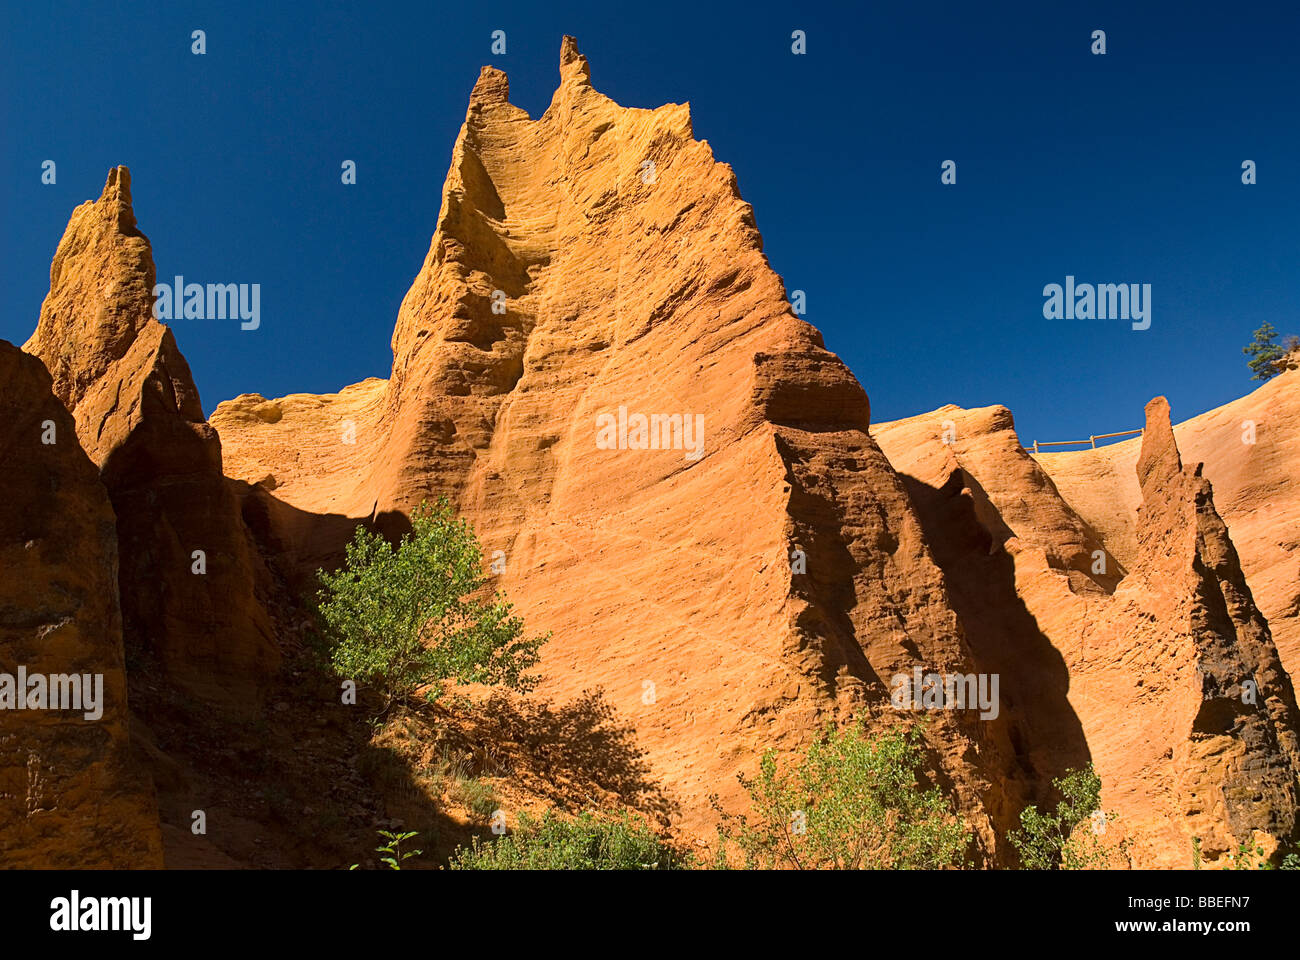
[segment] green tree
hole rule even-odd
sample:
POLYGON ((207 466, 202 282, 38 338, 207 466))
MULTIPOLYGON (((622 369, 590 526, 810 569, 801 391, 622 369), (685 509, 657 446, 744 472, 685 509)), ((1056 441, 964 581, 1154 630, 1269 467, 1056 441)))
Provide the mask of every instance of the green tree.
POLYGON ((615 819, 599 818, 587 811, 574 819, 562 819, 549 810, 539 819, 523 813, 514 832, 486 842, 474 837, 470 848, 459 847, 448 865, 454 870, 642 870, 683 868, 684 860, 659 838, 644 819, 624 811, 615 819))
POLYGON ((922 725, 907 730, 898 725, 872 739, 861 723, 836 731, 830 726, 794 764, 781 769, 774 750, 764 753, 755 778, 738 777, 749 795, 753 816, 723 814, 715 796, 714 803, 722 817, 714 866, 727 867, 729 845, 736 845, 747 869, 923 869, 963 865, 972 834, 938 787, 923 788, 918 781, 925 759, 922 725))
POLYGON ((1286 354, 1284 347, 1276 343, 1277 332, 1270 322, 1266 322, 1254 332, 1252 342, 1243 349, 1243 353, 1249 357, 1248 364, 1253 373, 1251 379, 1255 380, 1266 381, 1280 372, 1276 365, 1286 354))
POLYGON ((483 594, 487 581, 482 572, 480 547, 468 522, 454 518, 445 497, 432 509, 423 503, 411 516, 412 531, 402 537, 396 548, 380 535, 359 526, 347 547, 345 564, 334 573, 320 572, 319 609, 332 664, 339 675, 376 686, 384 698, 380 714, 426 685, 429 701, 441 696, 444 680, 498 685, 527 692, 537 681, 526 673, 539 659, 538 650, 550 635, 525 639, 522 621, 499 591, 487 602, 475 598, 483 594))
POLYGON ((1101 781, 1090 762, 1085 768, 1068 770, 1063 777, 1054 779, 1052 783, 1062 796, 1054 813, 1042 813, 1034 804, 1023 810, 1020 817, 1021 828, 1010 832, 1008 838, 1018 851, 1024 868, 1037 870, 1102 868, 1108 865, 1112 852, 1101 840, 1107 824, 1117 818, 1115 813, 1102 813, 1100 809, 1101 781))

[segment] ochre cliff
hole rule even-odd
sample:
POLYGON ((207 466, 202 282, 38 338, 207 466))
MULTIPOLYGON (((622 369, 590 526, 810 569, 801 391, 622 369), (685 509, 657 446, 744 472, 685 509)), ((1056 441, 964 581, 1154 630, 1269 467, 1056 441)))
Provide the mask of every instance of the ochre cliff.
POLYGON ((127 646, 155 658, 174 681, 208 700, 245 701, 278 660, 271 624, 256 589, 258 560, 222 472, 221 441, 204 419, 197 389, 170 330, 152 317, 155 268, 148 239, 137 228, 126 167, 112 169, 100 198, 75 209, 51 265, 51 284, 36 329, 24 349, 43 360, 53 375, 54 392, 73 414, 78 441, 99 469, 117 515, 122 613, 127 646))
POLYGON ((335 566, 359 523, 400 535, 419 503, 446 496, 475 529, 496 578, 533 633, 551 632, 540 667, 540 701, 575 705, 595 690, 630 728, 679 837, 709 838, 717 818, 709 796, 738 813, 746 802, 735 775, 752 772, 768 747, 791 755, 830 723, 860 718, 875 728, 919 716, 891 704, 893 678, 916 670, 999 678, 992 712, 958 708, 928 713, 929 770, 975 832, 974 864, 1006 867, 1017 860, 1005 837, 1027 803, 1055 803, 1050 780, 1092 761, 1131 864, 1186 868, 1195 842, 1207 863, 1222 864, 1245 841, 1274 849, 1297 838, 1300 715, 1287 671, 1300 655, 1300 501, 1289 468, 1300 460, 1300 371, 1174 429, 1162 397, 1150 402, 1142 439, 1081 453, 1032 456, 1021 445, 1008 409, 953 407, 873 427, 866 392, 815 329, 793 314, 734 175, 693 132, 687 105, 625 109, 595 90, 587 60, 564 38, 558 90, 537 119, 511 103, 505 74, 484 66, 454 147, 429 250, 395 318, 392 371, 326 395, 240 396, 205 414, 173 331, 153 318, 153 253, 135 218, 127 168, 113 169, 99 199, 76 208, 52 261, 48 294, 25 354, 0 343, 2 485, 15 493, 0 509, 0 673, 22 664, 103 672, 107 700, 102 721, 0 713, 0 855, 22 865, 160 866, 158 806, 175 863, 263 862, 263 829, 274 820, 286 851, 299 841, 284 823, 310 814, 271 781, 331 765, 322 793, 365 793, 350 812, 369 831, 376 784, 362 782, 356 731, 320 705, 338 698, 330 678, 278 665, 295 648, 320 567, 335 566), (187 833, 190 812, 204 806, 227 826, 210 840, 187 833), (235 747, 228 707, 255 720, 235 747), (127 662, 136 711, 138 738, 128 743, 127 662), (147 755, 154 783, 130 759, 147 755), (260 762, 261 792, 244 775, 260 762), (40 443, 48 420, 60 441, 40 443))
POLYGON ((109 868, 162 866, 162 849, 152 782, 132 759, 120 611, 117 596, 117 543, 113 511, 97 470, 78 446, 72 419, 53 393, 51 379, 41 362, 0 340, 0 490, 4 490, 4 508, 0 510, 0 672, 13 684, 20 668, 42 678, 48 693, 55 687, 51 675, 89 677, 77 685, 83 709, 56 709, 48 702, 40 709, 15 710, 14 694, 27 699, 35 688, 0 693, 0 846, 0 868, 109 868), (102 683, 102 695, 91 710, 87 701, 102 683))
POLYGON ((1271 849, 1294 836, 1297 824, 1297 713, 1294 692, 1248 586, 1200 465, 1183 468, 1163 397, 1147 407, 1147 422, 1135 475, 1141 498, 1123 568, 1100 534, 1078 514, 1037 462, 1022 448, 1005 408, 966 411, 949 406, 923 416, 876 426, 873 431, 893 464, 906 476, 948 579, 981 668, 1000 672, 1025 756, 1041 775, 1091 759, 1104 783, 1103 803, 1117 814, 1138 866, 1187 867, 1195 838, 1207 863, 1219 861, 1245 841, 1271 849), (985 536, 962 543, 952 518, 963 501, 980 520, 985 536))
MULTIPOLYGON (((337 517, 371 519, 394 530, 420 501, 448 494, 506 568, 499 581, 533 629, 554 631, 543 653, 544 695, 566 700, 597 687, 633 722, 657 777, 670 787, 687 828, 705 835, 713 824, 706 797, 717 791, 734 808, 740 791, 735 778, 767 747, 794 749, 832 719, 852 714, 891 720, 887 684, 916 665, 957 671, 969 662, 965 640, 904 489, 869 435, 866 393, 811 327, 793 315, 731 170, 693 137, 687 106, 624 109, 593 89, 587 62, 567 38, 561 52, 560 87, 537 120, 509 102, 506 75, 484 67, 456 142, 430 251, 396 318, 392 375, 322 397, 246 395, 218 406, 211 420, 223 436, 228 474, 251 485, 269 524, 264 537, 312 562, 339 550, 337 517), (635 430, 635 414, 677 416, 687 431, 702 417, 702 437, 666 431, 645 449, 602 449, 597 430, 603 413, 620 422, 620 408, 635 430)), ((945 712, 931 726, 936 756, 990 855, 999 844, 985 807, 1002 809, 1009 749, 970 716, 945 712)))
MULTIPOLYGON (((1240 555, 1242 567, 1260 610, 1269 623, 1283 666, 1293 675, 1300 670, 1300 489, 1295 481, 1300 470, 1300 371, 1288 370, 1243 397, 1184 422, 1173 428, 1179 447, 1188 461, 1204 463, 1203 474, 1214 484, 1215 502, 1240 555)), ((1096 449, 1037 455, 1037 459, 1081 515, 1106 536, 1107 544, 1123 562, 1135 551, 1136 512, 1141 496, 1134 471, 1141 441, 1134 439, 1096 449)))

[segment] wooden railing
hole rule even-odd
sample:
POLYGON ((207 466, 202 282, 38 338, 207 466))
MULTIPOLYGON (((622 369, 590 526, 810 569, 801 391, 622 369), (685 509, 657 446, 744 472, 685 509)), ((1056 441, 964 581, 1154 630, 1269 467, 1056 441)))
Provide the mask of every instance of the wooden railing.
POLYGON ((1089 443, 1094 450, 1097 445, 1097 440, 1126 436, 1138 435, 1142 434, 1144 430, 1137 430, 1126 431, 1097 435, 1091 435, 1087 440, 1046 442, 1034 441, 1033 447, 1025 447, 1024 449, 1039 454, 1041 447, 1075 446, 1089 443))

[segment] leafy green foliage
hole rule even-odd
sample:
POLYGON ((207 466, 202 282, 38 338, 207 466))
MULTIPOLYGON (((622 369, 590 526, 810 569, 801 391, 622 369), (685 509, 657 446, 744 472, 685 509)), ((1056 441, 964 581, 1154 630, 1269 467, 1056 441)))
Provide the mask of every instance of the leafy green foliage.
POLYGON ((500 685, 525 692, 537 682, 525 673, 538 662, 538 650, 548 637, 523 638, 523 622, 499 591, 488 603, 475 599, 486 585, 478 542, 467 522, 455 519, 445 498, 432 508, 423 503, 411 516, 412 532, 402 537, 396 549, 380 535, 359 526, 346 551, 346 563, 335 573, 317 572, 321 583, 319 610, 331 648, 331 663, 339 675, 376 686, 384 697, 382 712, 426 685, 430 701, 441 695, 444 680, 500 685))
POLYGON ((1254 332, 1252 342, 1242 349, 1249 358, 1247 363, 1253 374, 1251 379, 1265 381, 1281 372, 1280 361, 1297 346, 1297 338, 1291 336, 1284 346, 1276 343, 1277 332, 1270 322, 1266 322, 1254 332))
MULTIPOLYGON (((401 851, 401 847, 404 842, 418 836, 418 832, 407 832, 399 833, 383 830, 379 830, 379 836, 387 842, 375 848, 375 851, 384 855, 380 860, 392 870, 400 870, 403 862, 423 854, 422 850, 401 851)), ((349 869, 354 870, 358 869, 359 864, 352 864, 349 869)))
POLYGON ((755 778, 738 777, 750 796, 753 817, 728 815, 713 801, 722 818, 714 866, 721 868, 729 864, 728 847, 735 844, 747 869, 914 869, 962 866, 971 840, 970 831, 938 787, 923 788, 917 780, 925 762, 921 725, 906 730, 898 726, 872 739, 860 723, 837 732, 830 726, 794 765, 781 770, 773 750, 764 754, 755 778))
POLYGON ((1100 809, 1101 781, 1090 762, 1084 769, 1067 771, 1065 775, 1052 781, 1053 785, 1062 795, 1054 813, 1041 813, 1034 804, 1020 812, 1021 829, 1011 831, 1008 838, 1018 851, 1024 868, 1037 870, 1060 869, 1073 870, 1103 868, 1108 865, 1113 853, 1101 840, 1107 824, 1117 818, 1115 813, 1102 813, 1100 809))
POLYGON ((1272 866, 1265 855, 1265 849, 1249 840, 1242 840, 1234 854, 1230 852, 1231 869, 1238 870, 1272 869, 1272 866))
MULTIPOLYGON (((1277 861, 1268 857, 1264 847, 1255 844, 1248 839, 1240 843, 1236 852, 1229 854, 1232 870, 1300 870, 1300 852, 1288 852, 1277 861)), ((1281 851, 1273 856, 1276 858, 1281 851)))
POLYGON ((601 819, 586 811, 574 819, 562 819, 549 810, 539 819, 523 813, 514 832, 486 842, 474 837, 470 848, 460 847, 449 863, 450 869, 469 870, 628 870, 681 869, 684 863, 653 831, 644 819, 624 811, 617 819, 601 819))

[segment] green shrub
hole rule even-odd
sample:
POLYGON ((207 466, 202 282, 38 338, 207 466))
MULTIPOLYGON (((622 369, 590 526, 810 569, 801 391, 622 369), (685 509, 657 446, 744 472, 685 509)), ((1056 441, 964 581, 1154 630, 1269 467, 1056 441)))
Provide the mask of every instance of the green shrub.
POLYGON ((791 768, 779 769, 774 750, 764 754, 756 778, 739 777, 749 796, 754 817, 722 814, 714 866, 729 866, 729 845, 738 846, 745 868, 846 869, 908 869, 962 866, 972 834, 938 787, 923 788, 917 779, 924 766, 922 727, 895 727, 876 737, 869 737, 861 723, 836 732, 830 727, 791 768))
POLYGON ((497 808, 497 798, 491 786, 477 779, 471 778, 454 780, 450 792, 451 797, 469 810, 479 820, 486 823, 497 808))
POLYGON ((537 681, 525 673, 538 662, 538 650, 548 637, 523 639, 523 621, 512 613, 512 607, 499 592, 486 604, 472 598, 488 583, 481 570, 481 550, 468 523, 455 519, 445 498, 432 509, 423 504, 411 516, 412 532, 402 537, 396 549, 380 535, 359 526, 346 551, 346 564, 334 573, 318 572, 321 583, 319 610, 331 651, 331 663, 339 675, 376 686, 384 697, 381 714, 422 687, 432 685, 426 695, 432 701, 443 692, 441 681, 450 679, 530 690, 537 681))
MULTIPOLYGON (((1052 784, 1062 795, 1054 813, 1040 813, 1034 804, 1020 812, 1021 829, 1010 831, 1008 838, 1017 850, 1024 868, 1037 870, 1058 869, 1070 870, 1104 868, 1108 866, 1112 853, 1100 839, 1106 824, 1117 818, 1115 813, 1104 814, 1100 812, 1101 781, 1090 762, 1084 769, 1069 769, 1063 777, 1053 779, 1052 784), (1092 821, 1089 826, 1077 830, 1086 819, 1092 821)), ((1193 855, 1199 861, 1200 852, 1198 844, 1193 855)))
POLYGON ((680 869, 684 863, 658 837, 643 818, 624 812, 616 819, 601 819, 586 811, 574 819, 562 819, 549 810, 539 819, 521 813, 517 828, 512 833, 487 841, 473 838, 471 848, 460 847, 449 863, 450 869, 469 870, 625 870, 680 869))
MULTIPOLYGON (((401 864, 410 859, 422 855, 422 850, 403 851, 401 848, 403 843, 418 836, 418 832, 395 832, 380 830, 379 835, 385 842, 374 851, 386 855, 380 858, 382 863, 386 864, 391 870, 402 870, 401 864)), ((352 864, 349 869, 354 870, 359 869, 359 864, 352 864)))

